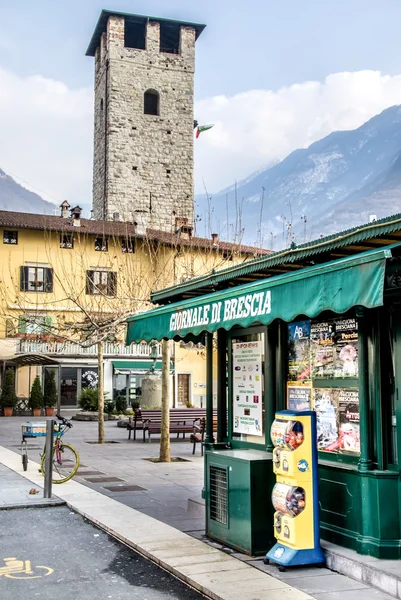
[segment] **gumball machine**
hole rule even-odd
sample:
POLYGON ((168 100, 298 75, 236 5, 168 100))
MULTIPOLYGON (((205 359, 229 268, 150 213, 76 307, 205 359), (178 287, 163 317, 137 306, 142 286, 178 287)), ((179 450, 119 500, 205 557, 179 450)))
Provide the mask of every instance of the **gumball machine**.
POLYGON ((274 532, 277 542, 273 548, 266 554, 265 563, 276 562, 282 571, 288 566, 312 564, 321 564, 325 562, 324 555, 320 547, 319 524, 318 485, 317 471, 318 467, 316 437, 316 415, 314 411, 286 411, 277 412, 271 430, 271 438, 274 446, 273 457, 273 469, 277 480, 272 493, 272 502, 275 510, 274 519, 274 532))

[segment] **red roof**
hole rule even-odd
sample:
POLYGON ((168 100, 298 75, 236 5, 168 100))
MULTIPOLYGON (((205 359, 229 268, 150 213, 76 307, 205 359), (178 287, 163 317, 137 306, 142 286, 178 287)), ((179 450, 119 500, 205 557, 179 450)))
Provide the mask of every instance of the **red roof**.
POLYGON ((0 214, 0 228, 24 229, 48 231, 81 233, 92 235, 115 237, 129 237, 139 239, 148 239, 166 245, 176 247, 184 246, 215 250, 222 252, 239 253, 257 256, 271 254, 270 250, 218 240, 215 244, 210 238, 190 237, 148 228, 145 234, 137 234, 135 225, 127 222, 94 220, 80 218, 80 226, 74 226, 72 218, 64 218, 60 216, 15 212, 2 210, 0 214))

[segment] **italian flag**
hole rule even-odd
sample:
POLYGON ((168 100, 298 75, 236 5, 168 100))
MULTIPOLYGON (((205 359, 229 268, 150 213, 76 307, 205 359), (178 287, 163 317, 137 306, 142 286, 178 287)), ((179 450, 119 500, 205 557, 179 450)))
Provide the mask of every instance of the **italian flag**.
POLYGON ((214 124, 210 124, 208 125, 198 126, 196 130, 196 138, 198 138, 200 134, 201 133, 210 129, 214 126, 214 124))

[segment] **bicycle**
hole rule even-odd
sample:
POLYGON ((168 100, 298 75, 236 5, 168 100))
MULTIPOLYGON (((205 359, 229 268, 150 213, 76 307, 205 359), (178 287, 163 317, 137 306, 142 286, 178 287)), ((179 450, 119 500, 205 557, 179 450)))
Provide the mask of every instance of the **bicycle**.
MULTIPOLYGON (((66 419, 60 415, 55 416, 62 422, 58 424, 58 430, 55 429, 56 437, 53 447, 53 474, 52 483, 59 484, 69 481, 76 473, 79 467, 79 455, 77 451, 72 445, 64 443, 61 439, 65 432, 69 429, 73 427, 71 420, 66 419)), ((44 449, 41 458, 40 472, 45 476, 45 464, 46 454, 44 449)))

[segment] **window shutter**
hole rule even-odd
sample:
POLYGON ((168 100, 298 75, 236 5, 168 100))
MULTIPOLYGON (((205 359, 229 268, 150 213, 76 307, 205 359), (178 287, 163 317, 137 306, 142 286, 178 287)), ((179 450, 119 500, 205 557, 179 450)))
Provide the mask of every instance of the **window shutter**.
POLYGON ((45 327, 45 331, 44 333, 48 334, 52 333, 53 323, 53 317, 51 316, 45 316, 44 323, 45 327))
POLYGON ((93 294, 93 289, 94 271, 87 271, 86 284, 86 294, 93 294))
POLYGON ((15 336, 16 330, 15 332, 15 327, 14 320, 11 318, 7 318, 6 321, 6 330, 5 335, 6 333, 6 338, 13 337, 15 336))
POLYGON ((28 275, 28 271, 29 267, 20 266, 20 290, 23 291, 27 291, 28 289, 28 279, 29 279, 28 275))
POLYGON ((19 316, 18 325, 18 332, 21 334, 26 334, 27 324, 26 318, 23 316, 19 316))
POLYGON ((49 268, 47 268, 46 267, 44 276, 45 278, 44 287, 44 291, 47 292, 53 292, 53 269, 49 268))
POLYGON ((111 272, 109 273, 108 274, 108 278, 107 295, 110 296, 116 296, 117 292, 117 273, 115 272, 111 272))

